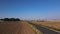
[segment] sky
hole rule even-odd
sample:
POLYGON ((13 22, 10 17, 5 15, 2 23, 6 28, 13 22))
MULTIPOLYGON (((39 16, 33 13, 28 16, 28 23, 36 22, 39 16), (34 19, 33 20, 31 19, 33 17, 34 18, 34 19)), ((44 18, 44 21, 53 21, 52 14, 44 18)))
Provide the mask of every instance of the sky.
POLYGON ((60 0, 0 0, 0 18, 18 18, 27 20, 40 19, 60 19, 60 0))

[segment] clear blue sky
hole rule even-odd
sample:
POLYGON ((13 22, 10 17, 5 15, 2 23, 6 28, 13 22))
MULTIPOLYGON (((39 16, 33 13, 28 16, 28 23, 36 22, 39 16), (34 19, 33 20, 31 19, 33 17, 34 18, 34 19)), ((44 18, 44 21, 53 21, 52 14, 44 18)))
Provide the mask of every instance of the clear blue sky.
POLYGON ((7 17, 11 18, 11 17, 23 19, 60 19, 60 0, 19 0, 21 1, 16 0, 12 1, 14 0, 8 1, 4 1, 0 0, 0 18, 4 18, 7 17))

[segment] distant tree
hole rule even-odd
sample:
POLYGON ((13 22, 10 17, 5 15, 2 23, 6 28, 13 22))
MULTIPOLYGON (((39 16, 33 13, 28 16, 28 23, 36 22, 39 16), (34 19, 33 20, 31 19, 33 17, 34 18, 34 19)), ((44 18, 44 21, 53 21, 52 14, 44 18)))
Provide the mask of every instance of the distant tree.
POLYGON ((0 19, 0 20, 7 21, 20 21, 20 19, 18 18, 3 18, 5 19, 0 19))
POLYGON ((10 18, 10 21, 20 21, 20 19, 18 18, 10 18))
POLYGON ((2 19, 0 19, 0 20, 4 20, 2 19))
POLYGON ((20 21, 20 19, 18 18, 16 18, 16 21, 20 21))
POLYGON ((6 21, 9 21, 9 18, 5 18, 2 20, 6 21))
POLYGON ((9 21, 15 21, 15 18, 10 18, 9 21))

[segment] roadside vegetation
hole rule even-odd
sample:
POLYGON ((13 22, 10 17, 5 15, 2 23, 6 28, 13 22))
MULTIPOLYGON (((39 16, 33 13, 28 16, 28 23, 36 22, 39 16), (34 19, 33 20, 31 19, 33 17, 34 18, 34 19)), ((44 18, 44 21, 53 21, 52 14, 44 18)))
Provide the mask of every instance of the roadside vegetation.
POLYGON ((29 24, 32 29, 35 33, 36 34, 44 34, 42 32, 37 29, 34 25, 29 24))
POLYGON ((58 23, 54 21, 54 22, 42 20, 35 20, 37 21, 32 21, 32 23, 40 25, 43 27, 45 27, 52 30, 59 31, 60 33, 60 29, 58 25, 60 24, 60 23, 58 23))
POLYGON ((57 28, 47 26, 39 24, 42 25, 40 26, 46 27, 50 29, 57 30, 55 31, 60 31, 60 27, 59 29, 57 28))

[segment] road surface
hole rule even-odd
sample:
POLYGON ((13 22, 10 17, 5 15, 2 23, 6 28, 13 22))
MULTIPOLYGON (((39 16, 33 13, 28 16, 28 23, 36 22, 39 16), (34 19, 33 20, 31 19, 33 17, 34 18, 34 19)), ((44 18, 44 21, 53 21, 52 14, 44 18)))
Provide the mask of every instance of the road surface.
POLYGON ((44 34, 60 34, 60 33, 54 31, 43 27, 39 25, 31 23, 28 23, 32 25, 33 25, 44 34))
POLYGON ((3 22, 5 23, 0 23, 0 34, 35 34, 35 33, 28 24, 29 23, 23 22, 3 22))

